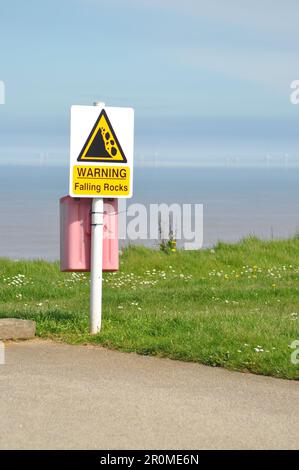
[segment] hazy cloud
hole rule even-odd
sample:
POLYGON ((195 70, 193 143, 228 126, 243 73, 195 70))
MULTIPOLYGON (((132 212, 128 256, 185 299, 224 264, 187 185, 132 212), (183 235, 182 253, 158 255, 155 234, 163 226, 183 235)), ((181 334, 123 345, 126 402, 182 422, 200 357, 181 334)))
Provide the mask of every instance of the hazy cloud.
POLYGON ((286 94, 290 81, 297 76, 298 55, 292 54, 278 54, 274 51, 270 52, 261 51, 239 50, 222 47, 223 48, 203 47, 192 47, 188 48, 180 48, 175 54, 174 61, 179 60, 182 66, 187 66, 194 69, 208 70, 219 74, 219 78, 223 76, 265 84, 269 88, 280 90, 286 94))

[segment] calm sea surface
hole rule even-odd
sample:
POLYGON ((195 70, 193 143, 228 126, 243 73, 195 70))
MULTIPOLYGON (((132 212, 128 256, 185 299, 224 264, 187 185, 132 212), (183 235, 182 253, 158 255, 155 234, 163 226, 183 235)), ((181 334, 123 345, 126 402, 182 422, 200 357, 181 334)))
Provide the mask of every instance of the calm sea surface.
MULTIPOLYGON (((247 235, 252 234, 268 239, 292 236, 299 230, 299 169, 224 169, 136 168, 135 173, 134 198, 128 202, 157 203, 202 203, 204 207, 204 246, 211 246, 219 240, 234 242, 247 235)), ((6 256, 17 259, 39 257, 50 259, 59 259, 59 198, 68 192, 68 169, 64 167, 32 167, 12 166, 8 167, 0 166, 0 256, 6 256)))

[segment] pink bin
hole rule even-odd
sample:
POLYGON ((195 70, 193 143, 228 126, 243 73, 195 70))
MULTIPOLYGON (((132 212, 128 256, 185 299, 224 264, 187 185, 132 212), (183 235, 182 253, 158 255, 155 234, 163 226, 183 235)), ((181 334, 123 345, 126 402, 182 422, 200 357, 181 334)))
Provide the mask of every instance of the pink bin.
MULTIPOLYGON (((60 199, 60 267, 61 271, 90 271, 91 245, 91 210, 92 198, 73 198, 69 196, 65 196, 60 199)), ((118 208, 118 199, 104 199, 104 216, 103 239, 103 271, 115 271, 119 269, 118 234, 118 218, 117 214, 118 208)))

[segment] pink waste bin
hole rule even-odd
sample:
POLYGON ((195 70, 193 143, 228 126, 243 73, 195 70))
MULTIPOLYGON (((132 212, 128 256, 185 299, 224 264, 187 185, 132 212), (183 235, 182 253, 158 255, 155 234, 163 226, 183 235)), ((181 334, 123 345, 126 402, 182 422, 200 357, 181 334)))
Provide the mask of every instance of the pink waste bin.
MULTIPOLYGON (((69 196, 65 196, 60 199, 60 267, 61 271, 90 271, 91 245, 91 212, 92 198, 73 198, 69 196)), ((104 199, 103 251, 103 271, 115 271, 119 269, 118 232, 118 199, 104 199)))

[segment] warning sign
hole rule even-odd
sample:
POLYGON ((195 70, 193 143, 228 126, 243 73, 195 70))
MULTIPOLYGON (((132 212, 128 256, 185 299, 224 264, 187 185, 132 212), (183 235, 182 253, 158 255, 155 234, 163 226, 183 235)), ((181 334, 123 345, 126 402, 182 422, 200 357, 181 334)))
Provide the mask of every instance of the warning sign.
POLYGON ((70 195, 74 197, 122 197, 127 198, 132 196, 133 166, 134 124, 134 111, 130 108, 126 108, 91 106, 71 106, 71 137, 70 160, 70 195))
POLYGON ((127 162, 127 160, 122 149, 104 108, 100 114, 94 126, 83 147, 77 160, 80 161, 86 161, 105 162, 109 161, 118 162, 127 162))

